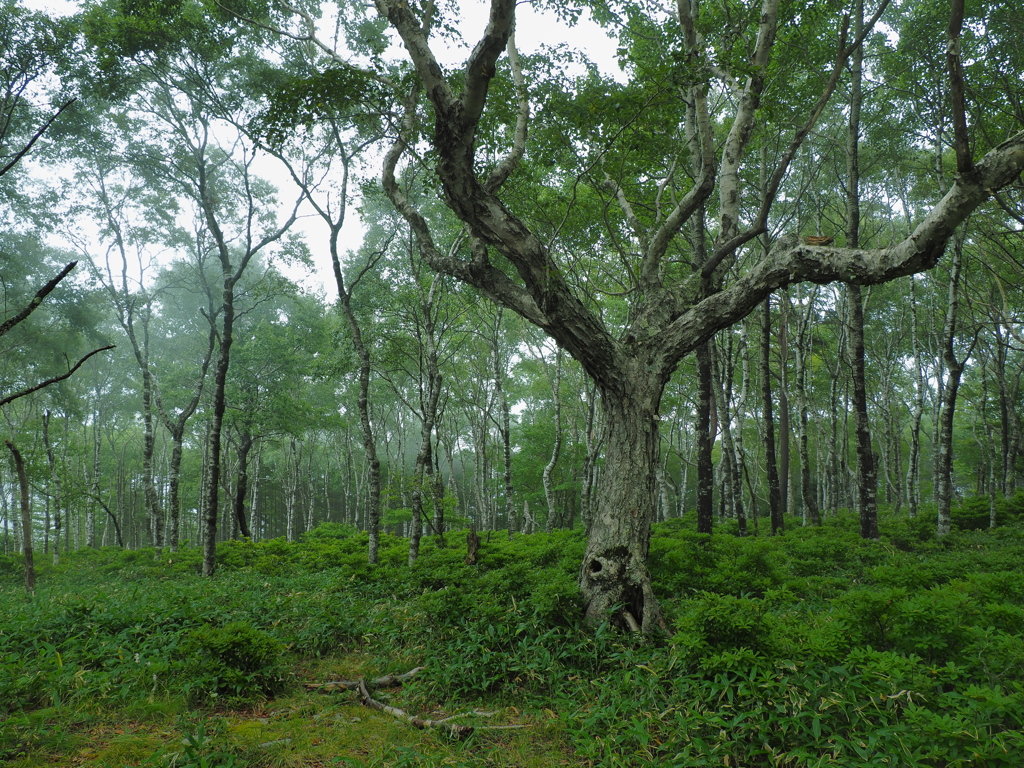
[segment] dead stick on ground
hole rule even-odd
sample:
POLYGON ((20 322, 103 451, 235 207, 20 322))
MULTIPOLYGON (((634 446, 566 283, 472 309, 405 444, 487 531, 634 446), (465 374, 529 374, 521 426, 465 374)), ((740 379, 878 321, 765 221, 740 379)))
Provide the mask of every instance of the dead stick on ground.
MULTIPOLYGON (((381 688, 399 686, 423 670, 425 667, 418 667, 400 675, 389 674, 366 682, 366 687, 370 690, 381 688)), ((305 688, 312 690, 319 690, 324 693, 341 690, 358 690, 361 680, 341 680, 322 683, 306 683, 305 688)))
POLYGON ((439 728, 446 730, 454 737, 458 739, 464 739, 470 736, 474 731, 474 727, 441 721, 435 721, 423 719, 409 714, 402 709, 384 704, 372 698, 364 681, 360 679, 358 687, 364 705, 382 712, 389 714, 398 719, 403 720, 420 729, 439 728))

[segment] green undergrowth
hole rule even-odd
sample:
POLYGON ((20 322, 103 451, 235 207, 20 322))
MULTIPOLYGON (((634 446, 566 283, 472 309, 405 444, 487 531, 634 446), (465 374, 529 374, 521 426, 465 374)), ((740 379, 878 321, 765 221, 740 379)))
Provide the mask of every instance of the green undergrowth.
POLYGON ((791 525, 784 536, 738 538, 729 531, 697 536, 689 519, 656 526, 649 565, 669 631, 645 643, 607 626, 583 629, 576 575, 585 544, 580 531, 484 539, 476 565, 466 566, 464 538, 451 533, 447 548, 426 539, 416 566, 406 567, 407 541, 385 536, 378 566, 365 563, 366 537, 342 525, 322 525, 297 542, 229 542, 218 546, 219 569, 212 579, 198 576, 199 552, 94 550, 64 555, 59 566, 41 565, 36 596, 30 598, 20 589, 17 557, 0 561, 0 761, 14 766, 85 765, 99 768, 364 765, 593 766, 1017 766, 1024 744, 1024 531, 1011 508, 1005 525, 991 530, 963 530, 937 540, 932 519, 884 518, 881 542, 860 540, 856 519, 841 514, 815 529, 791 525), (478 730, 464 743, 360 706, 357 694, 307 691, 302 683, 404 672, 419 665, 425 669, 401 688, 379 693, 382 701, 432 720, 452 715, 478 730))

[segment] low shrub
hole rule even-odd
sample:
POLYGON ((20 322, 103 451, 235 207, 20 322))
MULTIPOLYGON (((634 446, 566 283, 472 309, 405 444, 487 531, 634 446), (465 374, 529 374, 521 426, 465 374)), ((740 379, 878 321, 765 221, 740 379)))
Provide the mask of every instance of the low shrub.
POLYGON ((285 672, 281 657, 283 645, 270 634, 243 621, 235 621, 222 626, 204 625, 187 632, 179 647, 179 653, 184 662, 184 673, 189 677, 185 687, 191 700, 201 701, 207 696, 224 697, 233 702, 247 702, 266 698, 281 690, 285 680, 285 672))

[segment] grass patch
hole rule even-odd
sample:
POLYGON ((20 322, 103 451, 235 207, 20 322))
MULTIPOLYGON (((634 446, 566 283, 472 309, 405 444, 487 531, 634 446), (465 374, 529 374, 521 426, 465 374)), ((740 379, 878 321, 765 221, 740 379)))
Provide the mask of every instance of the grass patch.
POLYGON ((582 629, 575 577, 585 540, 578 531, 485 541, 476 566, 464 566, 464 546, 438 549, 428 540, 414 569, 405 567, 405 541, 385 537, 380 566, 365 564, 365 535, 330 526, 300 542, 227 542, 217 575, 206 580, 197 575, 197 552, 166 556, 109 549, 67 554, 58 568, 43 566, 35 598, 23 594, 16 571, 0 576, 0 761, 13 766, 198 767, 378 765, 529 766, 579 765, 904 766, 1013 766, 1024 746, 1024 530, 1016 523, 989 531, 968 530, 936 541, 918 521, 883 520, 880 542, 861 541, 853 518, 836 518, 820 529, 792 528, 778 539, 695 535, 674 522, 655 528, 650 567, 671 630, 668 637, 642 644, 607 627, 582 629), (464 743, 362 707, 355 693, 307 691, 302 683, 403 673, 416 665, 426 669, 404 687, 379 693, 389 704, 431 719, 453 716, 479 730, 464 743))

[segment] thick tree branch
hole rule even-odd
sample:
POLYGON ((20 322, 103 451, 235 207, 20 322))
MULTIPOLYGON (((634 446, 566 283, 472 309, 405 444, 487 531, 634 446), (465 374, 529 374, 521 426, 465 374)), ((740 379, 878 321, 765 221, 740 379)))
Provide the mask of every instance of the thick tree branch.
POLYGON ((457 100, 447 82, 441 69, 428 44, 426 34, 420 22, 413 13, 408 4, 402 0, 375 0, 375 5, 380 15, 386 18, 399 33, 409 53, 423 87, 430 93, 431 101, 441 104, 449 112, 454 108, 457 100))
POLYGON ((505 49, 514 24, 516 0, 492 0, 488 23, 483 36, 474 49, 467 61, 465 72, 466 81, 461 100, 466 135, 462 139, 471 141, 485 104, 490 82, 495 73, 497 59, 505 49))
POLYGON ((982 203, 1000 189, 1014 182, 1024 169, 1024 132, 991 150, 970 172, 959 175, 950 190, 906 239, 889 248, 869 250, 798 245, 784 250, 774 249, 759 263, 725 290, 705 299, 681 315, 651 342, 656 350, 663 350, 666 360, 677 360, 721 329, 730 326, 747 315, 774 290, 798 282, 828 283, 837 281, 866 285, 881 283, 929 269, 936 264, 955 229, 982 203))

